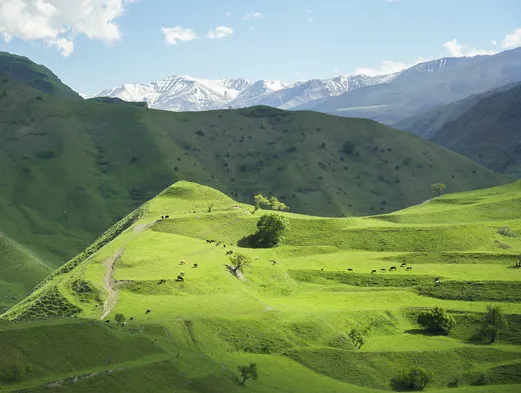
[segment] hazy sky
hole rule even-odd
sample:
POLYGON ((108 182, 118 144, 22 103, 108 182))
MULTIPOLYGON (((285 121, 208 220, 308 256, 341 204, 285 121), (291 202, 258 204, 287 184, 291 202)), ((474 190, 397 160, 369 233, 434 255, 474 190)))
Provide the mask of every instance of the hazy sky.
POLYGON ((521 1, 515 0, 189 0, 0 0, 0 50, 27 56, 36 62, 47 66, 76 91, 90 94, 124 83, 146 83, 172 75, 189 75, 202 78, 244 77, 251 79, 271 79, 292 82, 300 79, 325 78, 340 74, 364 73, 369 74, 390 73, 423 60, 449 56, 461 56, 495 52, 521 45, 521 1))

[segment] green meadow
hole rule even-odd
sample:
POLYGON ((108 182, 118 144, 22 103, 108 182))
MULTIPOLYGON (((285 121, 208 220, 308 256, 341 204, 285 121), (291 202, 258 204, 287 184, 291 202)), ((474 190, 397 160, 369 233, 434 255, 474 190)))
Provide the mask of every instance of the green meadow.
POLYGON ((465 393, 512 393, 521 391, 521 270, 514 267, 521 254, 521 183, 438 197, 423 204, 392 213, 367 217, 333 218, 315 217, 283 212, 291 224, 283 242, 275 248, 246 248, 244 239, 255 232, 258 219, 269 211, 260 210, 253 214, 253 206, 240 203, 211 188, 180 180, 106 231, 95 243, 44 280, 24 300, 3 314, 0 324, 0 375, 3 379, 0 391, 43 392, 102 392, 109 391, 150 392, 390 392, 390 379, 419 365, 433 374, 425 391, 465 393), (441 306, 455 318, 457 324, 447 337, 425 333, 415 321, 421 310, 441 306), (486 345, 475 339, 487 305, 501 305, 509 323, 494 344, 486 345), (238 277, 229 271, 229 251, 246 253, 253 261, 238 277), (259 378, 240 385, 238 366, 256 362, 259 378), (364 345, 358 350, 347 336, 352 329, 367 330, 364 345), (8 379, 8 364, 24 368, 21 377, 8 379), (126 316, 125 327, 115 321, 116 313, 126 316), (457 380, 459 387, 448 387, 457 380))

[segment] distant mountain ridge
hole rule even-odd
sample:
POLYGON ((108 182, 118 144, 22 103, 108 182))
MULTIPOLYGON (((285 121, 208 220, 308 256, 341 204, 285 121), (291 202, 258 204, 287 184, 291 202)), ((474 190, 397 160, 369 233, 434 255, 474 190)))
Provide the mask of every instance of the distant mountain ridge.
POLYGON ((149 84, 124 84, 114 88, 105 90, 92 96, 83 96, 87 98, 110 97, 135 102, 147 102, 150 108, 174 111, 196 111, 222 109, 229 107, 238 108, 259 105, 265 105, 285 109, 292 109, 314 100, 332 97, 359 88, 387 82, 393 79, 395 75, 388 75, 372 77, 361 75, 348 76, 342 75, 327 79, 315 79, 288 84, 279 81, 265 80, 252 81, 245 79, 220 79, 216 80, 200 79, 189 76, 179 76, 175 75, 149 84))

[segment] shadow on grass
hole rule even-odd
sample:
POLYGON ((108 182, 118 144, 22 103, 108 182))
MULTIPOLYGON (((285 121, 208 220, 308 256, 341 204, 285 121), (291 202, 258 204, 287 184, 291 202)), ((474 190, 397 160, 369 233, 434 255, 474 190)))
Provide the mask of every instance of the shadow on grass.
POLYGON ((444 335, 437 332, 428 331, 421 329, 408 329, 410 330, 405 330, 405 332, 403 333, 414 335, 420 335, 424 336, 429 337, 443 336, 444 335))

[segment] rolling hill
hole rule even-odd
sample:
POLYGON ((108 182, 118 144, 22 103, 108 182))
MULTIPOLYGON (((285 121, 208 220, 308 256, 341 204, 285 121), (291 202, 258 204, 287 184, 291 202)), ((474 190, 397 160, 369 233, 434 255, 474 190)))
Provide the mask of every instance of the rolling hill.
POLYGON ((244 202, 259 192, 276 195, 296 212, 309 212, 329 216, 373 214, 390 211, 424 201, 432 196, 431 183, 444 182, 452 192, 480 188, 505 183, 506 179, 449 150, 410 134, 394 130, 370 120, 341 118, 312 112, 288 112, 266 107, 235 110, 183 113, 150 110, 132 105, 117 105, 87 101, 61 100, 4 77, 0 82, 0 194, 0 228, 11 238, 34 252, 51 266, 59 266, 89 244, 107 228, 168 185, 178 180, 193 180, 216 188, 244 202))
POLYGON ((19 56, 5 52, 0 52, 0 75, 23 83, 34 88, 60 98, 71 100, 82 100, 79 94, 75 92, 69 87, 62 83, 60 79, 45 66, 36 64, 26 57, 19 56))
POLYGON ((419 365, 433 374, 426 390, 434 392, 493 393, 518 393, 521 382, 521 269, 513 268, 521 252, 521 183, 457 194, 449 194, 401 211, 370 217, 332 218, 282 213, 291 223, 284 242, 275 248, 255 249, 237 247, 241 240, 255 231, 257 221, 266 211, 251 214, 252 206, 240 204, 216 190, 181 180, 124 218, 84 252, 58 270, 0 319, 0 391, 42 392, 57 388, 65 392, 91 391, 166 392, 241 392, 362 393, 390 391, 390 379, 419 365), (483 313, 489 304, 501 305, 510 327, 500 331, 497 343, 485 345, 476 338, 483 313), (416 321, 420 311, 437 306, 445 308, 455 319, 456 325, 447 336, 423 332, 416 321), (253 262, 237 277, 227 269, 228 252, 247 254, 253 262), (237 367, 256 362, 259 378, 241 385, 237 367), (349 336, 353 328, 366 331, 362 348, 355 348, 349 336), (115 323, 115 314, 126 315, 125 325, 115 323), (8 380, 10 367, 22 371, 8 380))
POLYGON ((393 124, 408 117, 416 115, 436 107, 453 102, 474 94, 479 94, 506 84, 521 81, 521 47, 491 55, 456 58, 444 58, 419 64, 401 72, 389 83, 365 87, 323 100, 313 101, 293 109, 309 109, 342 116, 370 118, 388 124, 393 124))
POLYGON ((521 84, 516 82, 502 86, 496 89, 490 90, 484 93, 472 95, 461 100, 444 105, 438 107, 415 116, 410 117, 393 124, 394 128, 420 136, 427 139, 433 139, 443 126, 452 121, 456 120, 478 103, 482 99, 511 89, 521 84))
POLYGON ((447 123, 437 132, 433 140, 438 143, 462 154, 496 171, 521 178, 521 83, 508 90, 499 92, 481 99, 471 108, 455 120, 447 123))

